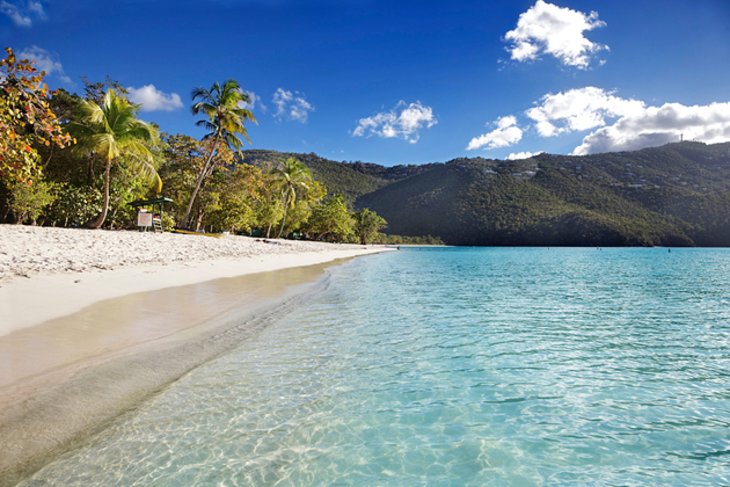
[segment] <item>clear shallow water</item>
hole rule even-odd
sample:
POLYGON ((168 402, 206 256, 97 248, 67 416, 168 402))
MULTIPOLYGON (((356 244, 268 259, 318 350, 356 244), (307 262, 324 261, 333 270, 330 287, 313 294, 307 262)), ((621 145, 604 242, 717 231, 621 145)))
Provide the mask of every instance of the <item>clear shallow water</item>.
POLYGON ((603 249, 495 249, 421 249, 361 258, 334 269, 330 287, 230 353, 193 371, 82 447, 46 466, 23 485, 606 485, 730 485, 730 250, 603 249))

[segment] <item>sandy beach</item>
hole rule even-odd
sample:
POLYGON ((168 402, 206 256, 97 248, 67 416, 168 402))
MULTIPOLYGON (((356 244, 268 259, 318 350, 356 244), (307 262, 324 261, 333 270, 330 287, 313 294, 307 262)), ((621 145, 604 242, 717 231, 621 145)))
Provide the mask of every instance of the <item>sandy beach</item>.
POLYGON ((104 427, 110 420, 196 366, 230 349, 276 316, 288 310, 309 293, 327 284, 325 268, 336 260, 388 250, 382 247, 255 239, 235 236, 220 238, 184 235, 80 230, 0 225, 0 442, 5 448, 0 463, 0 485, 11 485, 50 458, 104 427))
POLYGON ((102 231, 5 225, 0 225, 0 336, 62 316, 78 311, 95 302, 134 293, 293 267, 319 264, 339 259, 384 251, 384 247, 286 240, 258 239, 236 236, 220 238, 163 233, 142 233, 131 231, 102 231))

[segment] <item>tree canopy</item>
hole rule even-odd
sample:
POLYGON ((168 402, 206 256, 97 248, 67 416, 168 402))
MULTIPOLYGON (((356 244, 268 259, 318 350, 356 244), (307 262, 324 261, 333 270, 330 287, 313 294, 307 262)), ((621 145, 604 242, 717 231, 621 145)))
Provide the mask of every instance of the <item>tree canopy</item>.
POLYGON ((154 127, 136 118, 138 107, 130 102, 122 95, 110 88, 105 94, 100 105, 92 100, 83 99, 79 100, 73 120, 69 125, 69 129, 78 141, 76 152, 91 159, 92 163, 98 158, 104 163, 103 196, 102 210, 96 219, 89 223, 90 228, 99 228, 104 224, 109 208, 111 167, 114 163, 123 162, 138 171, 150 180, 155 191, 159 193, 162 188, 162 182, 153 164, 153 158, 150 146, 156 142, 158 135, 154 127))
POLYGON ((48 86, 43 81, 46 72, 37 70, 29 60, 18 60, 11 48, 6 48, 6 59, 0 60, 0 181, 11 185, 19 183, 32 184, 33 179, 40 176, 39 156, 36 147, 55 145, 62 148, 72 144, 71 136, 67 134, 56 115, 50 107, 48 86))

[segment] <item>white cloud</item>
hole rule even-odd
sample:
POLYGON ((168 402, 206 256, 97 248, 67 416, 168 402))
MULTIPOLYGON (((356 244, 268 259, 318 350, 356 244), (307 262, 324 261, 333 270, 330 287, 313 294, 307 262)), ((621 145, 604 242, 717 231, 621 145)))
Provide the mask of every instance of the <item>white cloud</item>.
POLYGON ((20 1, 6 0, 0 0, 0 12, 10 18, 15 25, 21 27, 28 27, 32 26, 34 19, 36 18, 45 19, 45 11, 41 2, 37 0, 20 1))
POLYGON ((730 142, 730 102, 688 106, 678 103, 667 103, 659 107, 649 106, 640 111, 624 115, 611 125, 599 129, 586 136, 581 145, 574 149, 573 154, 578 155, 612 151, 635 150, 646 147, 662 145, 671 142, 678 142, 682 136, 685 140, 695 140, 708 143, 730 142))
POLYGON ((386 112, 381 112, 369 117, 361 118, 352 133, 353 136, 359 137, 363 136, 367 137, 376 136, 384 138, 400 138, 414 144, 420 139, 420 129, 429 128, 438 123, 431 107, 424 105, 419 101, 407 103, 401 99, 394 108, 386 112))
POLYGON ((643 112, 645 106, 642 101, 631 99, 625 99, 615 96, 613 92, 609 92, 597 87, 585 87, 555 94, 547 94, 542 97, 538 105, 526 111, 526 116, 535 122, 535 126, 539 134, 544 137, 549 137, 568 132, 588 130, 606 125, 606 118, 629 115, 643 112))
POLYGON ((303 94, 286 90, 282 88, 278 88, 273 95, 272 101, 276 108, 275 117, 281 119, 286 119, 303 123, 307 122, 309 113, 315 110, 314 106, 306 100, 303 94))
POLYGON ((523 135, 523 130, 517 126, 517 122, 516 117, 510 115, 499 118, 494 122, 496 126, 494 130, 471 139, 466 150, 475 150, 486 146, 489 149, 507 147, 515 144, 521 140, 523 135))
MULTIPOLYGON (((589 132, 571 154, 578 155, 605 152, 635 150, 679 141, 680 138, 708 143, 730 142, 730 102, 716 102, 705 105, 686 106, 680 103, 666 103, 660 106, 649 106, 642 100, 622 98, 614 92, 590 86, 553 94, 548 92, 531 108, 525 111, 525 115, 533 122, 538 135, 542 137, 550 137, 573 132, 589 132)), ((520 141, 524 130, 519 127, 515 116, 498 118, 495 130, 470 140, 467 150, 485 147, 490 149, 510 146, 520 141)), ((508 159, 530 157, 538 154, 526 152, 509 154, 508 159)))
POLYGON ((148 84, 139 88, 129 87, 128 88, 130 102, 141 105, 141 111, 173 111, 183 107, 180 95, 173 93, 168 94, 159 90, 152 84, 148 84))
POLYGON ((543 153, 543 151, 533 152, 524 151, 524 152, 511 153, 507 156, 506 160, 518 160, 527 159, 538 155, 543 153))
POLYGON ((35 45, 28 47, 17 54, 20 59, 29 59, 34 61, 36 67, 40 70, 45 71, 46 75, 56 75, 63 83, 72 84, 72 80, 65 74, 62 64, 56 55, 52 54, 48 51, 35 45))
POLYGON ((562 7, 541 0, 537 0, 535 4, 526 11, 520 14, 517 25, 514 29, 506 33, 505 40, 512 42, 508 49, 512 59, 519 62, 532 61, 538 59, 542 53, 555 56, 563 65, 586 69, 589 65, 593 56, 600 51, 609 47, 589 41, 583 33, 606 25, 604 21, 599 20, 597 12, 584 13, 580 11, 562 7))

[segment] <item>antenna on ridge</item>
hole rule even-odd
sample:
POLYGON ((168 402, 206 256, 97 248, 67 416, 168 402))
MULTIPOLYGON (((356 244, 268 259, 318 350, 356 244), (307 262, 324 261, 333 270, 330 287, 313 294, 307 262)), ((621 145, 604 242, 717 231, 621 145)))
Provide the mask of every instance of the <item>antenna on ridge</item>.
POLYGON ((681 133, 680 136, 680 142, 683 142, 683 133, 681 133))

